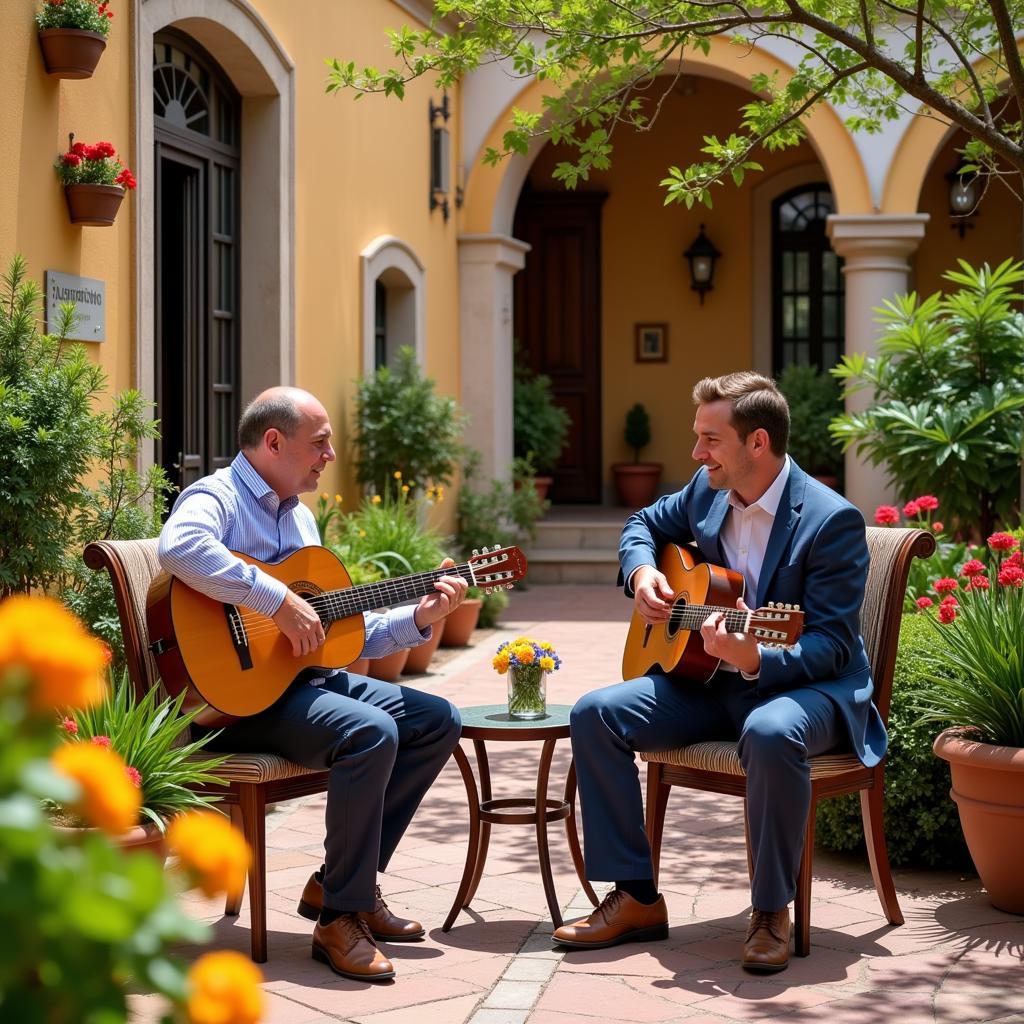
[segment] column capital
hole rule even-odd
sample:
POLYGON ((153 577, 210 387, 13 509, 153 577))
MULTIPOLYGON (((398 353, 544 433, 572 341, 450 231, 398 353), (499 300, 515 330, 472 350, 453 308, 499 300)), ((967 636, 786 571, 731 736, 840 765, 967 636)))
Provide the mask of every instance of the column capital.
POLYGON ((897 270, 905 272, 908 268, 906 260, 917 248, 924 236, 929 214, 909 213, 902 214, 847 215, 833 214, 827 218, 827 229, 834 251, 844 259, 846 272, 865 270, 897 270))
POLYGON ((475 263, 492 265, 516 272, 525 267, 525 257, 531 246, 527 243, 508 235, 500 233, 484 233, 480 234, 463 234, 458 237, 458 252, 460 264, 475 263))

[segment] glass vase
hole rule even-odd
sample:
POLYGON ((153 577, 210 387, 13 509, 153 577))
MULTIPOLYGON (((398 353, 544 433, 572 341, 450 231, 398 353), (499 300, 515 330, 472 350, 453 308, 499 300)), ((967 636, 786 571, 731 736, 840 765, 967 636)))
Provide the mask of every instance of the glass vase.
POLYGON ((548 673, 536 665, 526 666, 510 667, 507 674, 508 694, 508 708, 510 717, 519 720, 529 720, 543 718, 546 714, 546 680, 548 673))

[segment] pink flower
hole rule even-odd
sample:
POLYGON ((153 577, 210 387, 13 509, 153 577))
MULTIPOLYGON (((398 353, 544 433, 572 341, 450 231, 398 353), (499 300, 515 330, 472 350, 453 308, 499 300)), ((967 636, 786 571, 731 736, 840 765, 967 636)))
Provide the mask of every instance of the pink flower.
POLYGON ((997 551, 1008 551, 1018 547, 1019 541, 1009 533, 1002 532, 998 532, 988 537, 987 542, 990 548, 997 551))
POLYGON ((976 559, 971 559, 963 564, 960 571, 960 575, 970 578, 986 572, 986 566, 980 561, 976 559))
POLYGON ((125 772, 130 781, 138 788, 141 788, 142 779, 141 774, 133 767, 129 765, 125 765, 125 772))
POLYGON ((916 601, 916 606, 922 611, 934 605, 934 601, 928 596, 921 596, 916 601))
POLYGON ((77 723, 72 719, 66 716, 63 720, 61 727, 68 733, 75 736, 79 730, 77 723))
POLYGON ((940 609, 945 606, 959 607, 959 603, 955 597, 951 594, 948 594, 940 603, 940 609))
POLYGON ((1024 568, 1024 552, 1017 550, 1016 552, 1004 560, 1003 566, 1016 566, 1024 568))
POLYGON ((935 591, 940 594, 945 593, 959 589, 959 584, 957 580, 952 578, 939 578, 933 585, 935 591))
POLYGON ((903 508, 903 515, 908 519, 917 517, 921 510, 919 505, 916 501, 912 500, 906 503, 903 508))
POLYGON ((1024 570, 1018 566, 1014 565, 1012 566, 1004 565, 1001 569, 998 575, 998 581, 1001 586, 1021 588, 1024 584, 1024 570))
POLYGON ((875 523, 880 526, 893 525, 899 522, 899 514, 898 510, 895 506, 887 505, 881 505, 876 508, 874 516, 875 523))
POLYGON ((938 534, 944 532, 944 523, 940 521, 936 521, 932 524, 931 528, 934 533, 938 534))
POLYGON ((955 620, 957 613, 955 604, 944 604, 940 605, 938 616, 939 621, 944 624, 950 624, 955 620))
POLYGON ((966 589, 971 590, 988 590, 990 587, 990 583, 987 577, 983 575, 977 575, 970 580, 966 589))
POLYGON ((97 735, 92 737, 91 742, 96 745, 109 749, 111 745, 109 737, 102 735, 97 735))
POLYGON ((924 495, 915 499, 917 507, 923 512, 933 511, 939 507, 939 502, 937 498, 931 495, 924 495))

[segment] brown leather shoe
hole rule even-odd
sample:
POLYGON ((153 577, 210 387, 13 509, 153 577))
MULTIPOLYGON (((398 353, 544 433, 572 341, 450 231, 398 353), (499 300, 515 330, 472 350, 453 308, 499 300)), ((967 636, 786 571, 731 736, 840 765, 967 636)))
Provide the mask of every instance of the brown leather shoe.
POLYGON ((312 955, 314 959, 326 963, 336 973, 345 977, 363 981, 378 981, 392 979, 395 975, 393 964, 381 952, 376 945, 367 926, 358 913, 344 913, 326 926, 318 924, 314 929, 312 943, 312 955))
POLYGON ((628 942, 664 939, 668 937, 668 918, 666 904, 662 896, 652 905, 640 903, 621 890, 613 889, 588 917, 572 923, 563 925, 554 931, 551 940, 560 945, 577 949, 597 949, 628 942))
POLYGON ((769 973, 784 970, 789 965, 790 921, 788 906, 774 912, 761 911, 755 908, 752 911, 742 955, 742 965, 746 970, 758 973, 769 973))
MULTIPOLYGON (((359 912, 359 916, 367 923, 374 939, 378 941, 412 941, 424 937, 425 930, 420 923, 414 920, 401 918, 393 914, 382 897, 380 886, 376 886, 376 904, 374 910, 359 912)), ((323 893, 322 884, 313 873, 307 882, 298 905, 298 913, 309 920, 318 920, 323 903, 323 893)))

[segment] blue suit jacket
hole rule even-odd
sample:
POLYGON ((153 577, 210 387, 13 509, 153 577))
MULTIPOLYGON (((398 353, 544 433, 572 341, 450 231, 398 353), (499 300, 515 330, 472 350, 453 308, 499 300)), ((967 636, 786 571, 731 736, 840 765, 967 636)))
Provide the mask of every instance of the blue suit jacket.
MULTIPOLYGON (((839 495, 807 475, 793 461, 768 543, 755 599, 746 598, 749 607, 761 607, 768 601, 799 604, 806 614, 800 643, 788 649, 763 647, 760 674, 755 683, 758 695, 766 696, 806 687, 827 694, 840 712, 856 754, 866 766, 876 765, 886 751, 886 730, 871 700, 873 686, 859 622, 869 562, 862 513, 839 495)), ((727 491, 712 489, 702 468, 681 491, 664 497, 628 517, 620 541, 621 586, 639 566, 657 564, 657 555, 666 543, 695 543, 708 563, 725 565, 718 537, 728 508, 727 491)))

